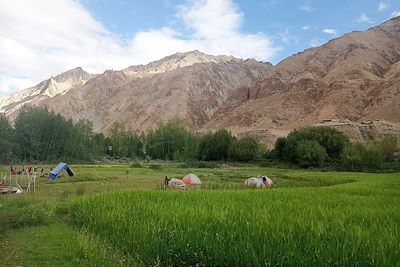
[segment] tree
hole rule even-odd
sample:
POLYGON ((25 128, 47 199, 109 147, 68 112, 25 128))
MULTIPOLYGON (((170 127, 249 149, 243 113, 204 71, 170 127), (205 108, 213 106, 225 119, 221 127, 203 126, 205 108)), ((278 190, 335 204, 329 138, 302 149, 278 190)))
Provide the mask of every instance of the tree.
POLYGON ((14 148, 13 137, 14 131, 5 115, 1 113, 0 114, 0 162, 5 163, 11 160, 12 156, 12 152, 14 148))
POLYGON ((234 139, 230 147, 229 151, 230 157, 234 160, 248 162, 256 159, 258 155, 259 149, 259 144, 257 140, 253 137, 249 136, 246 136, 239 139, 234 139))
POLYGON ((288 154, 286 150, 287 150, 288 139, 285 137, 280 137, 276 140, 274 148, 274 153, 278 159, 282 160, 286 160, 288 159, 287 154, 288 154))
POLYGON ((214 133, 208 133, 204 135, 200 138, 199 145, 199 159, 204 160, 224 160, 228 159, 228 152, 231 145, 234 139, 231 133, 225 129, 221 129, 214 133))
POLYGON ((122 123, 115 122, 110 130, 109 129, 110 146, 112 146, 112 152, 114 157, 128 157, 132 158, 139 157, 143 157, 143 140, 136 134, 132 133, 129 129, 125 129, 125 127, 122 123))
POLYGON ((299 166, 304 167, 321 167, 325 161, 328 156, 328 155, 324 147, 320 145, 317 141, 313 140, 305 140, 297 144, 295 153, 296 155, 296 162, 299 166))
POLYGON ((345 169, 353 171, 357 171, 362 170, 363 166, 362 158, 366 151, 364 146, 363 145, 359 143, 354 143, 356 144, 349 144, 344 150, 341 156, 341 164, 345 169))
POLYGON ((306 152, 306 149, 312 149, 316 153, 323 151, 315 145, 317 144, 325 149, 326 156, 323 161, 327 160, 334 161, 338 160, 349 141, 348 137, 335 129, 327 127, 309 127, 300 129, 292 131, 285 139, 284 137, 278 138, 275 144, 274 154, 281 160, 297 164, 302 162, 307 166, 310 159, 305 159, 312 155, 309 154, 302 156, 299 151, 306 152), (311 141, 314 143, 312 144, 308 142, 304 144, 305 141, 311 141), (302 146, 301 149, 297 147, 302 146))
POLYGON ((15 121, 15 143, 18 144, 19 157, 24 160, 55 160, 67 155, 68 148, 72 135, 72 130, 73 126, 72 121, 68 121, 60 115, 57 115, 52 112, 51 113, 45 108, 23 107, 15 121))
POLYGON ((381 168, 383 163, 383 156, 378 147, 375 143, 371 143, 367 145, 364 145, 360 143, 354 143, 356 144, 351 144, 346 147, 341 157, 341 163, 344 168, 348 170, 354 171, 369 170, 375 170, 381 168))
POLYGON ((147 136, 146 149, 147 154, 154 158, 170 160, 181 155, 185 154, 185 150, 188 151, 190 145, 197 146, 190 143, 197 140, 189 136, 194 135, 188 131, 185 127, 183 121, 178 119, 174 119, 166 123, 162 123, 154 130, 149 132, 147 136))
POLYGON ((386 160, 393 160, 395 152, 398 151, 397 140, 396 136, 394 135, 386 135, 383 139, 376 144, 377 148, 385 159, 386 160))

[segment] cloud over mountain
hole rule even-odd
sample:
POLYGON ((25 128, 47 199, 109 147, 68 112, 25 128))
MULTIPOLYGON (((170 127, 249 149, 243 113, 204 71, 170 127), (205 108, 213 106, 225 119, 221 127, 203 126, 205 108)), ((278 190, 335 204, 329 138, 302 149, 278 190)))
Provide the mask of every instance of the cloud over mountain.
POLYGON ((112 32, 96 19, 92 15, 79 1, 69 0, 61 0, 57 1, 45 0, 30 1, 17 0, 10 2, 0 1, 0 95, 31 85, 46 78, 50 74, 54 74, 79 66, 93 73, 99 72, 105 69, 119 69, 128 65, 145 63, 179 51, 183 52, 198 49, 211 54, 229 54, 245 58, 252 57, 262 60, 269 60, 278 50, 272 43, 268 36, 262 33, 242 33, 241 28, 244 18, 243 14, 232 0, 191 0, 178 7, 176 18, 183 28, 164 27, 136 32, 127 40, 112 32))

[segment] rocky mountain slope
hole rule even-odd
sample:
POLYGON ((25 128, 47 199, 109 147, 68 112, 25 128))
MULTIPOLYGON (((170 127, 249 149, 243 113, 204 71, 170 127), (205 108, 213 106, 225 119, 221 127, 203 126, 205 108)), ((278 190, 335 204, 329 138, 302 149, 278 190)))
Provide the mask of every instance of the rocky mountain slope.
POLYGON ((4 113, 11 118, 15 117, 21 107, 26 104, 35 104, 60 94, 62 95, 68 92, 73 87, 85 84, 89 80, 96 76, 86 72, 80 68, 75 68, 41 82, 37 85, 15 93, 11 95, 4 97, 0 98, 0 112, 4 113))
POLYGON ((241 88, 233 93, 223 107, 216 112, 212 119, 205 127, 211 129, 223 127, 230 128, 236 133, 252 133, 271 139, 275 136, 283 135, 295 128, 314 124, 326 120, 344 119, 353 122, 359 122, 367 120, 385 120, 392 123, 400 123, 400 16, 364 32, 353 32, 333 40, 320 47, 309 49, 288 58, 264 73, 250 86, 241 88))
POLYGON ((184 119, 190 128, 201 131, 226 127, 237 135, 252 134, 271 145, 278 136, 284 135, 295 128, 311 125, 325 125, 342 130, 356 140, 378 137, 388 133, 400 134, 400 17, 390 20, 365 32, 352 32, 316 48, 311 48, 290 57, 275 66, 253 60, 244 60, 228 56, 211 56, 197 51, 178 53, 146 65, 132 66, 119 71, 108 70, 99 75, 91 75, 78 68, 42 82, 36 86, 7 97, 0 98, 0 111, 13 118, 23 104, 45 106, 75 120, 86 118, 93 122, 96 131, 107 132, 114 122, 118 121, 137 132, 147 131, 159 122, 178 117, 184 119))
POLYGON ((135 66, 119 71, 113 71, 109 70, 93 78, 83 85, 72 88, 67 93, 34 103, 46 107, 74 119, 87 118, 93 122, 95 130, 105 132, 117 121, 138 132, 146 131, 162 121, 166 121, 176 117, 184 119, 189 127, 197 129, 204 125, 218 109, 237 88, 248 85, 273 65, 250 60, 244 60, 226 56, 215 56, 207 55, 198 51, 194 51, 186 53, 178 53, 147 65, 135 66))

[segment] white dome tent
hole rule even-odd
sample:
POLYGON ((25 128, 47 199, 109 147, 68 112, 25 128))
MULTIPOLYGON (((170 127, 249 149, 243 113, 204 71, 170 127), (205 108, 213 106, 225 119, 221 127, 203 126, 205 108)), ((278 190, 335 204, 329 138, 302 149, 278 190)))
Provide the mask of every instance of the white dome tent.
POLYGON ((272 188, 273 182, 269 177, 265 176, 259 176, 256 178, 257 177, 252 177, 245 180, 245 186, 248 187, 267 188, 272 188))
POLYGON ((258 179, 264 184, 266 188, 271 188, 273 183, 271 179, 269 177, 265 176, 259 176, 258 179))
POLYGON ((265 187, 265 184, 262 182, 263 181, 255 177, 252 177, 245 180, 245 185, 248 187, 254 187, 261 188, 265 187))
POLYGON ((186 175, 185 175, 182 180, 185 184, 190 185, 194 185, 199 186, 201 185, 201 181, 195 174, 191 173, 190 173, 186 175))

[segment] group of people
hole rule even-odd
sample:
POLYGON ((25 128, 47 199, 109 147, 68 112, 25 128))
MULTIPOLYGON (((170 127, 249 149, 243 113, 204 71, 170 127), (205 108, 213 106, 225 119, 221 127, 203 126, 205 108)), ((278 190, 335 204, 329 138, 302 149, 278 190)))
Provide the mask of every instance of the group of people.
MULTIPOLYGON (((10 171, 12 175, 29 174, 33 174, 33 173, 38 171, 39 167, 25 166, 22 167, 22 169, 17 169, 16 167, 12 166, 11 165, 10 171)), ((42 167, 41 170, 42 175, 44 171, 42 167)))

